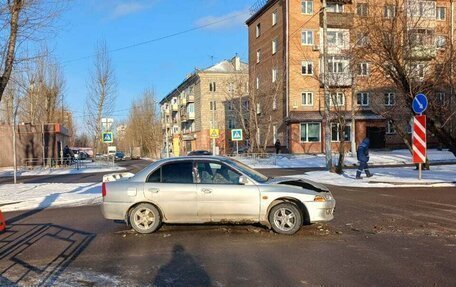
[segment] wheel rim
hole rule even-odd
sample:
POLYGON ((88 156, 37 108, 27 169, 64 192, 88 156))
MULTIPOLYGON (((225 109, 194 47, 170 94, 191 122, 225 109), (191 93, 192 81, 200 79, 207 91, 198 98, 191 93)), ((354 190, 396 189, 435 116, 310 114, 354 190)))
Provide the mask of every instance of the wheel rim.
POLYGON ((154 224, 155 220, 155 216, 153 212, 148 208, 141 208, 136 211, 134 215, 134 219, 135 225, 139 228, 143 230, 147 230, 148 229, 154 224))
POLYGON ((292 230, 296 225, 296 216, 293 210, 284 207, 279 209, 274 212, 273 218, 275 226, 282 231, 286 232, 292 230))

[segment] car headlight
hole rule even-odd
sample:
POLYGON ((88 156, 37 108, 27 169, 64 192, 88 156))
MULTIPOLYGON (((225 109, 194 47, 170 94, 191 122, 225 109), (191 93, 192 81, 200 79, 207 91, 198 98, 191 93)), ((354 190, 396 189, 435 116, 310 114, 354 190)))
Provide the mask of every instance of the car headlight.
POLYGON ((325 202, 331 200, 332 200, 332 196, 329 194, 325 194, 327 195, 318 195, 314 197, 314 202, 325 202))

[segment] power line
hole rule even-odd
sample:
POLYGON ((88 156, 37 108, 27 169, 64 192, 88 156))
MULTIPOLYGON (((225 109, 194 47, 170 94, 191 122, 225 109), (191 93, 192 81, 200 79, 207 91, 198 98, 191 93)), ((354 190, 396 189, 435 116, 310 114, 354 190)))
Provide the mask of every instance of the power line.
MULTIPOLYGON (((140 46, 145 45, 181 35, 188 33, 208 27, 216 25, 220 23, 225 22, 232 19, 248 13, 249 12, 242 12, 223 18, 217 21, 212 22, 181 31, 170 34, 156 38, 136 43, 114 49, 108 52, 112 53, 132 48, 140 46)), ((91 58, 97 56, 97 54, 90 55, 61 62, 63 65, 70 63, 91 58)))

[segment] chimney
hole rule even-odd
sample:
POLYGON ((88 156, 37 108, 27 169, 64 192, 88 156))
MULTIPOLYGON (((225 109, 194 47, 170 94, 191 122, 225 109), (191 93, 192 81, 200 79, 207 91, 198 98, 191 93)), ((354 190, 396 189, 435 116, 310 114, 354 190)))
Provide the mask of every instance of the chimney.
POLYGON ((232 63, 234 67, 235 71, 240 71, 241 67, 241 63, 240 58, 237 54, 232 60, 232 63))

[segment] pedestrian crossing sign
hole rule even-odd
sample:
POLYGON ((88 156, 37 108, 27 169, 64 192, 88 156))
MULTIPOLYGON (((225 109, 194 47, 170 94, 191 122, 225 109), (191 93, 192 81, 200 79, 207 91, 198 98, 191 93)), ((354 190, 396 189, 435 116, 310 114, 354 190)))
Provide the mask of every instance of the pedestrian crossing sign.
POLYGON ((113 143, 113 133, 111 132, 103 132, 102 135, 102 142, 105 143, 113 143))
POLYGON ((218 139, 220 137, 220 133, 219 129, 210 129, 210 138, 213 139, 218 139))
POLYGON ((231 132, 231 140, 234 141, 242 141, 243 139, 243 133, 242 129, 232 129, 231 132))

